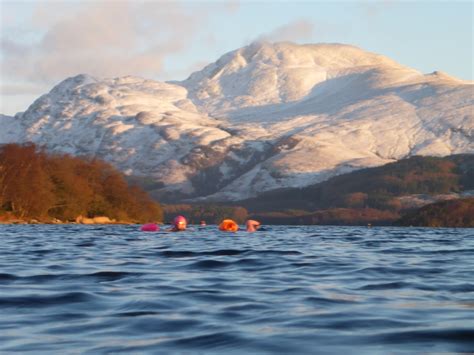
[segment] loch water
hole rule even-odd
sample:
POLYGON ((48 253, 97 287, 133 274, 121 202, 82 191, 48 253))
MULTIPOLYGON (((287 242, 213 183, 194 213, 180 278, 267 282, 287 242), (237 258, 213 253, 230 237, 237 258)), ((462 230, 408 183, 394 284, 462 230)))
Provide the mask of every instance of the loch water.
POLYGON ((180 353, 321 354, 346 352, 367 354, 406 353, 465 353, 474 351, 474 229, 384 228, 305 226, 269 226, 267 230, 254 233, 224 233, 211 226, 178 233, 143 233, 138 226, 24 225, 0 225, 0 353, 180 353))

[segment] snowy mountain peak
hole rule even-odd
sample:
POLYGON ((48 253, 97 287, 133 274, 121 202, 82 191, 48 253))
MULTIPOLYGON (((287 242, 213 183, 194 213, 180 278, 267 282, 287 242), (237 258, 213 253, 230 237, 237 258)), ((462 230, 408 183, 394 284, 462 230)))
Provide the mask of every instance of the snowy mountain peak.
POLYGON ((271 189, 303 186, 324 180, 334 175, 365 167, 380 165, 412 155, 446 155, 458 153, 474 153, 474 95, 471 84, 438 72, 424 75, 413 69, 401 65, 386 57, 344 44, 318 44, 268 43, 255 43, 228 53, 182 82, 159 82, 137 77, 99 79, 84 75, 66 79, 33 103, 26 112, 12 117, 0 115, 0 143, 33 141, 54 151, 82 155, 96 156, 109 161, 127 173, 153 179, 155 194, 165 200, 171 196, 174 203, 178 198, 234 199, 246 198, 271 189))
POLYGON ((216 116, 235 116, 234 112, 244 108, 293 102, 303 99, 309 95, 316 86, 342 78, 353 80, 358 76, 372 87, 379 87, 404 78, 422 76, 419 72, 402 66, 386 57, 364 51, 354 46, 339 44, 317 44, 299 45, 287 42, 276 43, 258 42, 226 54, 214 63, 193 74, 181 84, 189 90, 190 98, 199 106, 204 107, 206 111, 216 116))

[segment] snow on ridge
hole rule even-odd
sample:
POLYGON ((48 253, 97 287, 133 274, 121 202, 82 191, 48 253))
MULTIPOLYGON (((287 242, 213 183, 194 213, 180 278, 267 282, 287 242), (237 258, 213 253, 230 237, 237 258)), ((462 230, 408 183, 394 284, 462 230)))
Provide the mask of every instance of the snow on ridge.
POLYGON ((419 72, 402 66, 383 56, 366 52, 356 47, 342 44, 328 44, 298 45, 286 42, 272 44, 264 42, 250 45, 228 53, 223 56, 216 62, 207 66, 201 71, 194 73, 186 80, 179 83, 188 89, 191 99, 199 106, 203 106, 207 112, 216 115, 228 115, 232 112, 244 108, 264 106, 283 103, 288 103, 303 99, 319 84, 342 77, 364 75, 373 70, 375 81, 388 80, 388 74, 384 77, 379 73, 380 78, 376 77, 376 71, 396 72, 398 77, 403 76, 407 77, 422 76, 419 72))
POLYGON ((357 47, 339 44, 302 44, 283 43, 255 43, 228 53, 182 82, 160 82, 132 76, 104 79, 81 75, 66 79, 33 103, 27 111, 14 117, 0 116, 0 126, 8 128, 0 131, 0 144, 12 141, 32 141, 46 146, 52 151, 100 157, 111 162, 128 174, 152 177, 165 185, 154 192, 165 200, 171 191, 175 198, 240 199, 254 196, 263 191, 284 187, 305 186, 351 170, 383 164, 416 154, 429 155, 445 155, 459 153, 474 153, 474 127, 472 83, 459 80, 440 72, 424 75, 417 71, 403 66, 384 56, 366 52, 357 47))

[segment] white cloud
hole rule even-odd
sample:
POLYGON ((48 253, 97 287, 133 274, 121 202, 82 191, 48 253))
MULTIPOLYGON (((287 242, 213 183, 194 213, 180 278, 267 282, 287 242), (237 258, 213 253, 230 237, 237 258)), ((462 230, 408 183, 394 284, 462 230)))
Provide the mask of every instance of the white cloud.
MULTIPOLYGON (((110 77, 126 75, 134 75, 156 77, 163 71, 163 63, 166 57, 184 52, 205 26, 207 15, 213 5, 189 7, 176 2, 103 1, 72 3, 51 1, 38 4, 32 16, 31 22, 32 28, 28 37, 18 38, 2 30, 1 57, 2 80, 19 82, 54 83, 79 73, 86 73, 99 77, 110 77)), ((232 11, 220 5, 214 7, 221 11, 232 11)))
POLYGON ((40 92, 44 92, 48 88, 43 85, 27 84, 29 83, 21 84, 8 84, 2 83, 0 86, 0 95, 5 96, 29 95, 36 95, 40 92))
POLYGON ((305 19, 300 19, 279 27, 268 33, 262 35, 258 37, 258 41, 267 41, 271 42, 284 41, 294 41, 294 42, 311 40, 314 34, 315 30, 314 23, 305 19))

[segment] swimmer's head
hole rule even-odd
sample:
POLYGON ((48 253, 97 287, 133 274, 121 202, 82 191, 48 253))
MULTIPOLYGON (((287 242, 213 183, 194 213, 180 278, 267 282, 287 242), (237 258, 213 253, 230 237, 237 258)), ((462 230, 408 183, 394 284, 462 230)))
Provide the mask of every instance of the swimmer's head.
POLYGON ((224 231, 234 232, 238 231, 239 228, 237 223, 234 221, 230 219, 226 219, 222 221, 219 226, 219 230, 224 231))
POLYGON ((187 222, 185 217, 181 215, 174 217, 174 219, 173 224, 175 229, 178 230, 185 230, 187 226, 187 222))
POLYGON ((248 232, 252 232, 256 231, 261 224, 261 223, 255 220, 247 220, 246 225, 246 229, 248 232))

